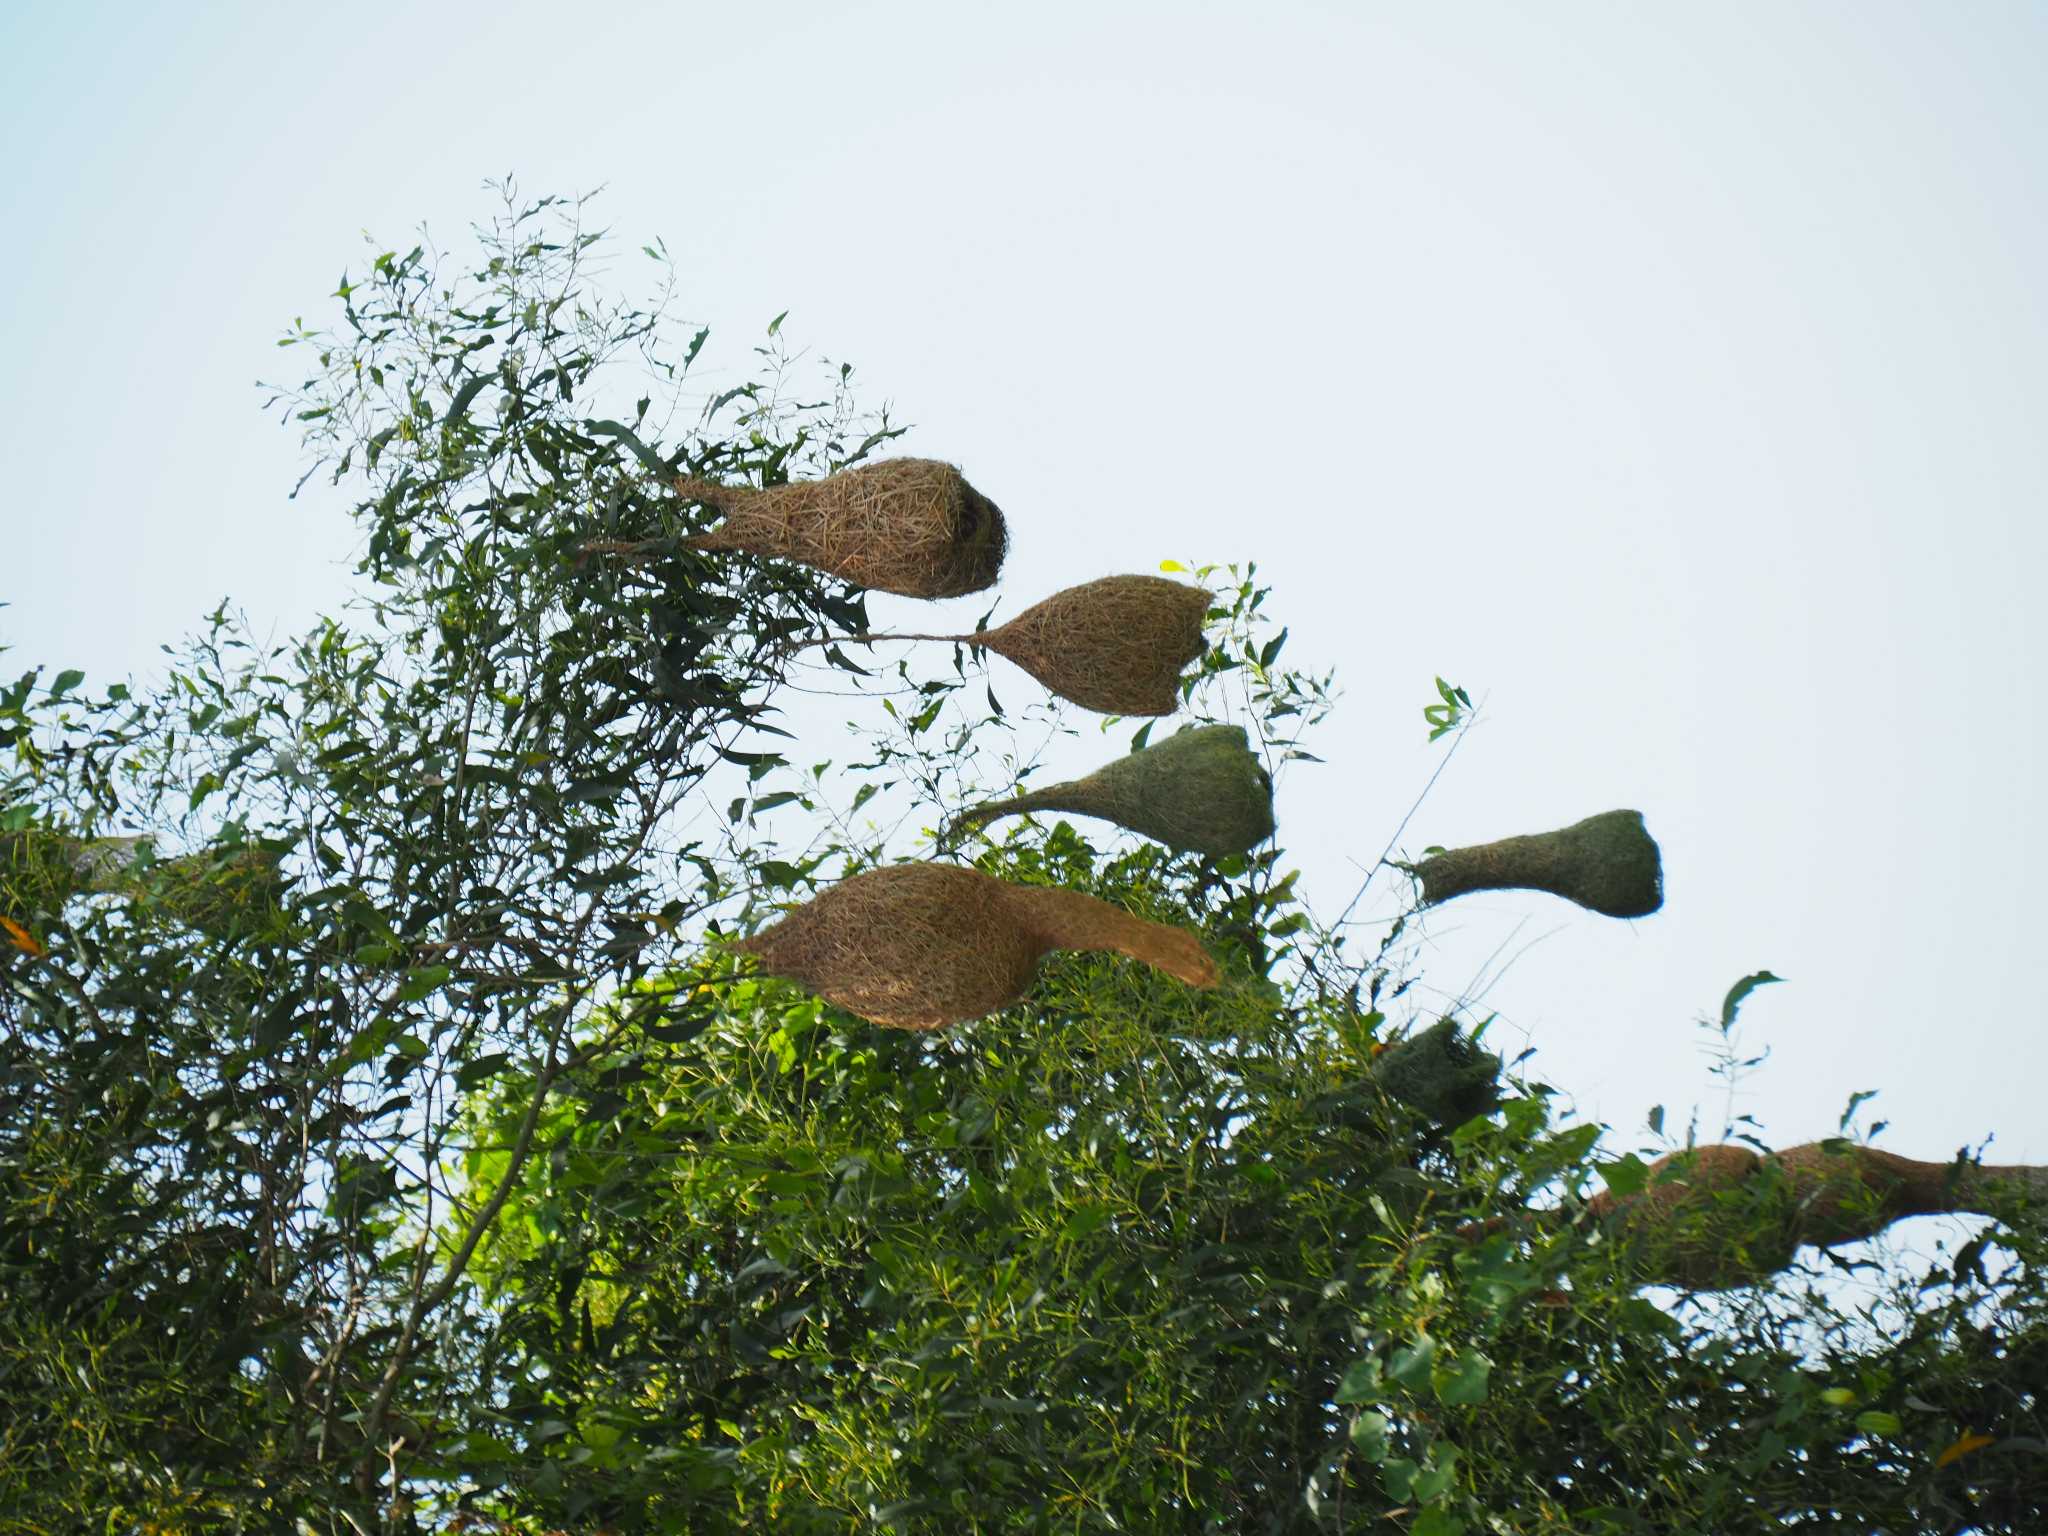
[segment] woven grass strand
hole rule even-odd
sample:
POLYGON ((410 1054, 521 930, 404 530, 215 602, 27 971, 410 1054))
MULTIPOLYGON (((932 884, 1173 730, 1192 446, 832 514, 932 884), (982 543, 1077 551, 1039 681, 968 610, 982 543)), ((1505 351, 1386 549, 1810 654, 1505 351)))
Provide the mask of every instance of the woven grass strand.
POLYGON ((1788 1266, 1802 1245, 1827 1247, 1872 1237, 1896 1221, 1912 1215, 1969 1213, 1997 1217, 2019 1202, 2048 1201, 2048 1167, 1922 1161, 1843 1142, 1812 1142, 1766 1155, 1738 1145, 1711 1145, 1671 1154, 1652 1162, 1647 1187, 1625 1196, 1602 1191, 1587 1206, 1636 1251, 1648 1280, 1695 1290, 1719 1290, 1758 1283, 1788 1266))
POLYGON ((1007 551, 1007 527, 999 507, 967 482, 956 466, 935 460, 904 458, 857 466, 817 480, 764 488, 721 485, 694 477, 679 477, 674 486, 683 497, 710 505, 725 518, 717 529, 682 540, 684 546, 706 551, 736 551, 797 561, 865 588, 925 599, 956 597, 983 590, 996 582, 1007 551))
POLYGON ((1213 987, 1221 973, 1195 937, 1183 930, 1140 919, 1096 898, 1062 889, 1016 886, 969 868, 933 863, 906 863, 868 871, 840 882, 735 948, 755 956, 761 966, 878 1025, 925 1031, 985 1016, 1017 1001, 1027 991, 1044 956, 1055 949, 1110 950, 1141 960, 1195 987, 1213 987))
POLYGON ((1420 881, 1422 905, 1431 906, 1477 890, 1532 889, 1552 893, 1593 911, 1618 918, 1636 918, 1656 912, 1662 905, 1661 855, 1639 812, 1625 809, 1606 812, 1553 832, 1520 836, 1435 854, 1414 865, 1401 865, 1420 881))
POLYGON ((972 807, 960 814, 946 831, 948 840, 1000 817, 1035 811, 1061 811, 1102 819, 1174 849, 1219 857, 1244 853, 1270 837, 1275 830, 1271 778, 1250 747, 1242 726, 1191 726, 1112 762, 1079 779, 1057 783, 1033 792, 972 807))

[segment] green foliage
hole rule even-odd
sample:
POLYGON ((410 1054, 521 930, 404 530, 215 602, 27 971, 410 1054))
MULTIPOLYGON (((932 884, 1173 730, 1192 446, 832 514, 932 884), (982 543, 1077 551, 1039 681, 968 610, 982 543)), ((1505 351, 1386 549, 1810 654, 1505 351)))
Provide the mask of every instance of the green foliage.
MULTIPOLYGON (((1019 1007, 938 1037, 881 1031, 748 971, 718 939, 839 875, 917 851, 942 813, 1038 771, 1017 743, 1081 730, 1052 704, 1002 711, 960 654, 784 672, 789 638, 865 631, 861 597, 798 567, 681 551, 696 513, 660 485, 676 471, 765 484, 855 461, 896 433, 853 409, 846 370, 806 405, 771 325, 760 377, 693 406, 686 385, 705 333, 596 291, 581 207, 510 202, 467 265, 421 246, 341 282, 339 327, 286 337, 303 379, 278 394, 363 526, 362 603, 276 651, 253 647, 223 609, 147 694, 33 671, 0 688, 1 912, 0 1123, 0 1531, 1389 1531, 1458 1532, 2036 1531, 2048 1509, 2043 1229, 2017 1218, 1928 1276, 1892 1275, 1860 1312, 1801 1276, 1714 1303, 1646 1296, 1627 1252, 1574 1213, 1595 1171, 1623 1190, 1644 1164, 1469 1047, 1452 1101, 1390 1091, 1389 1042, 1464 1038, 1398 1011, 1410 980, 1305 909, 1281 847, 1211 861, 1049 825, 1011 828, 979 861, 1002 878, 1070 887, 1199 931, 1227 974, 1207 993, 1101 954, 1060 954, 1019 1007), (848 687, 852 752, 778 733, 787 688, 848 687), (150 850, 115 889, 78 884, 70 849, 121 836, 150 850)), ((1211 645, 1184 692, 1190 718, 1239 725, 1277 780, 1334 698, 1330 677, 1289 670, 1250 565, 1209 568, 1211 645)), ((1440 685, 1432 727, 1470 719, 1463 691, 1440 685)))

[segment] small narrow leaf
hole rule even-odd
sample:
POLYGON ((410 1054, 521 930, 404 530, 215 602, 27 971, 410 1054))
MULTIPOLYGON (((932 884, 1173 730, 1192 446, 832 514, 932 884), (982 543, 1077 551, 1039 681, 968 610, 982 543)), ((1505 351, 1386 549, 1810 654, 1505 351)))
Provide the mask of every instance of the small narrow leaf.
POLYGON ((4 931, 15 948, 35 958, 44 958, 47 953, 45 947, 25 928, 10 918, 0 914, 0 929, 4 931))
POLYGON ((1936 1468, 1944 1467, 1973 1452, 1996 1443, 1995 1437, 1973 1432, 1967 1432, 1937 1456, 1935 1463, 1936 1468))
POLYGON ((1720 1025, 1724 1032, 1733 1027, 1739 1009, 1750 994, 1760 986, 1781 982, 1782 978, 1764 969, 1743 978, 1728 991, 1722 1007, 1720 1025))

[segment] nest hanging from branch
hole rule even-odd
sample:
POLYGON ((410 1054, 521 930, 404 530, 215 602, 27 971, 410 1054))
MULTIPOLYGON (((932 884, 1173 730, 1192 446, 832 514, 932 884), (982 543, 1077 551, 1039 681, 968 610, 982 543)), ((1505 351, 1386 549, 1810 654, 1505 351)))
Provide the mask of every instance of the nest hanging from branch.
POLYGON ((1102 767, 1080 779, 1054 784, 1034 792, 973 807, 956 818, 946 835, 948 839, 998 817, 1033 811, 1062 811, 1103 819, 1172 848, 1219 857, 1246 852, 1274 833, 1271 779, 1238 725, 1191 726, 1102 767))
POLYGON ((1662 902, 1661 854, 1637 810, 1614 810, 1556 831, 1515 837, 1435 854, 1414 865, 1400 865, 1420 881, 1422 905, 1435 905, 1475 890, 1532 889, 1552 893, 1598 913, 1621 918, 1643 917, 1658 910, 1662 902))
POLYGON ((796 982, 842 1008, 883 1026, 926 1031, 985 1016, 1017 1001, 1027 990, 1043 957, 1056 948, 1121 952, 1200 988, 1215 985, 1217 966, 1191 933, 1144 920, 1090 896, 1058 888, 1017 886, 967 868, 933 863, 910 863, 871 870, 842 881, 735 948, 756 956, 763 970, 796 982))
POLYGON ((1763 1156, 1745 1147, 1717 1144, 1674 1153, 1653 1162, 1645 1189, 1622 1197, 1605 1190, 1588 1201, 1588 1209, 1629 1243, 1649 1281, 1697 1290, 1718 1290, 1762 1282, 1791 1263, 1800 1245, 1830 1246, 1870 1238, 1896 1221, 1911 1215, 1961 1213, 1997 1216, 2017 1201, 2048 1200, 2048 1167, 1924 1162, 1845 1142, 1816 1142, 1763 1156))
POLYGON ((274 854, 257 846, 224 851, 206 850, 162 860, 151 859, 142 837, 76 838, 40 827, 0 834, 0 912, 18 919, 24 912, 51 912, 78 895, 114 895, 134 900, 138 908, 219 938, 246 931, 275 912, 285 885, 274 854))
POLYGON ((792 649, 840 643, 848 637, 866 645, 884 640, 941 642, 994 651, 1010 659, 1055 693, 1087 709, 1106 714, 1152 716, 1171 714, 1179 705, 1180 673, 1204 651, 1202 628, 1210 604, 1207 590, 1151 576, 1128 575, 1103 578, 1059 591, 994 629, 966 634, 907 633, 811 638, 792 649))
POLYGON ((674 486, 686 499, 701 501, 724 515, 720 527, 681 541, 684 547, 707 551, 736 551, 797 561, 863 587, 918 598, 947 598, 985 590, 997 580, 1007 549, 1006 523, 998 506, 971 486, 954 466, 934 460, 904 458, 857 466, 817 480, 765 488, 720 485, 693 477, 679 477, 674 486))
POLYGON ((1483 1050, 1447 1017, 1431 1027, 1389 1047, 1373 1062, 1372 1075, 1384 1094, 1412 1108, 1439 1127, 1454 1127, 1491 1110, 1499 1101, 1498 1080, 1502 1065, 1500 1056, 1483 1050))

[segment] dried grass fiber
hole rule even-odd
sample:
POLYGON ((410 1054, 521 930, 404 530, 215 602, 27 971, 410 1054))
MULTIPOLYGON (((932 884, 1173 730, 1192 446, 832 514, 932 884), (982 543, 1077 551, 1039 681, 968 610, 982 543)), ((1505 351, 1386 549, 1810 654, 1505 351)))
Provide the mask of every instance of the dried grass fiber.
POLYGON ((1514 837, 1437 854, 1410 868, 1421 883, 1423 905, 1434 905, 1479 890, 1532 889, 1552 893, 1598 913, 1621 918, 1643 917, 1659 910, 1662 900, 1661 854, 1637 810, 1617 810, 1597 815, 1557 831, 1514 837))
POLYGON ((1032 811, 1060 811, 1103 819, 1169 847, 1217 857, 1244 853, 1274 833, 1271 778, 1250 747, 1242 726, 1191 726, 1106 765, 1080 779, 1058 783, 1030 793, 973 807, 959 816, 948 830, 949 837, 1000 817, 1032 811))
POLYGON ((868 871, 840 882, 735 948, 756 956, 763 970, 797 983, 852 1013, 886 1026, 925 1031, 984 1016, 1016 1002, 1028 990, 1041 959, 1053 949, 1113 950, 1152 965, 1195 987, 1214 986, 1219 970, 1197 940, 1183 930, 1139 919, 1095 898, 1062 889, 1018 886, 961 866, 910 862, 868 871))
POLYGON ((968 483, 955 466, 934 460, 903 458, 856 466, 818 480, 765 488, 719 485, 690 476, 676 480, 676 489, 687 498, 708 504, 725 517, 720 527, 682 542, 706 551, 732 550, 794 560, 866 588, 926 599, 954 597, 986 589, 997 580, 1007 551, 1007 528, 1000 508, 968 483))

